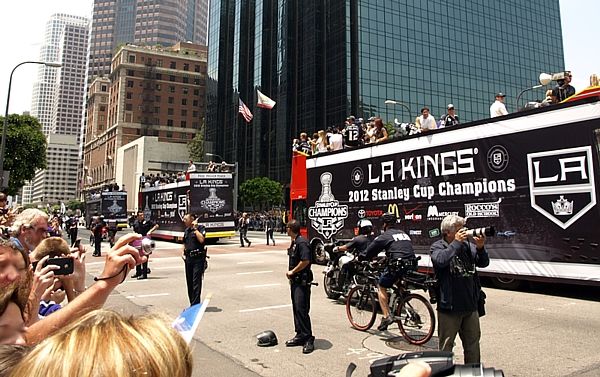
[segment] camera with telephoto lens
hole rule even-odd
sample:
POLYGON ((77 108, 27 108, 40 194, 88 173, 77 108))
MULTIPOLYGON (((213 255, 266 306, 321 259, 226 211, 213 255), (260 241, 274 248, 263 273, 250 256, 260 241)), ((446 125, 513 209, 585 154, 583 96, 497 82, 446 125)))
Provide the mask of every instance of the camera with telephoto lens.
POLYGON ((467 230, 467 235, 471 237, 480 237, 484 235, 487 237, 494 236, 495 236, 496 232, 494 227, 493 226, 489 226, 487 227, 482 227, 478 228, 470 229, 467 230))
POLYGON ((552 74, 552 80, 557 82, 558 85, 562 87, 565 83, 565 78, 567 77, 571 77, 571 72, 569 71, 562 71, 564 72, 560 72, 552 74))
POLYGON ((487 368, 480 364, 455 365, 453 359, 453 352, 439 351, 425 351, 417 352, 407 353, 376 360, 371 364, 369 377, 383 377, 398 376, 403 367, 412 362, 417 361, 426 362, 432 370, 431 377, 444 376, 463 376, 468 377, 472 376, 493 377, 504 377, 503 371, 492 368, 487 368))
POLYGON ((155 241, 149 238, 145 237, 144 238, 135 240, 129 244, 135 248, 139 251, 140 256, 147 256, 151 255, 155 248, 155 241))

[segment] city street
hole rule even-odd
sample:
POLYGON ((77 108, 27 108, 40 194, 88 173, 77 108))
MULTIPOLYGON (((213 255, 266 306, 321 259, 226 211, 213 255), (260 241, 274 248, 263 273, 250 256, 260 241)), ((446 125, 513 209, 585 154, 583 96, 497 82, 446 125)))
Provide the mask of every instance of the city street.
MULTIPOLYGON (((353 376, 367 376, 371 361, 385 356, 422 349, 437 349, 437 336, 424 348, 410 346, 399 338, 399 331, 382 333, 373 329, 368 332, 359 332, 350 327, 343 303, 327 299, 322 288, 322 266, 312 267, 320 286, 312 288, 311 313, 316 350, 311 355, 303 355, 300 348, 286 348, 284 342, 294 335, 289 288, 286 277, 288 236, 276 234, 277 246, 266 246, 263 232, 250 232, 251 247, 241 249, 237 239, 222 240, 216 245, 209 246, 209 268, 205 275, 203 296, 212 295, 209 306, 192 345, 195 359, 194 375, 226 376, 341 376, 351 361, 358 366, 353 376), (274 330, 279 340, 279 345, 268 348, 257 348, 255 334, 268 329, 274 330)), ((600 367, 600 355, 597 350, 597 340, 600 334, 600 309, 598 289, 562 286, 535 285, 521 291, 507 291, 484 287, 487 296, 486 315, 481 321, 482 329, 481 349, 484 366, 503 370, 507 376, 596 376, 600 367)), ((151 273, 148 280, 127 279, 109 299, 108 307, 134 314, 145 312, 161 313, 173 319, 188 305, 183 263, 180 257, 181 245, 157 241, 157 247, 150 261, 151 273)), ((87 259, 88 272, 92 276, 99 274, 104 262, 100 259, 91 257, 90 252, 87 259)), ((455 347, 457 364, 462 362, 462 349, 459 344, 455 347)), ((81 229, 79 235, 87 245, 88 232, 81 229)), ((103 242, 103 251, 108 251, 108 244, 103 242)))

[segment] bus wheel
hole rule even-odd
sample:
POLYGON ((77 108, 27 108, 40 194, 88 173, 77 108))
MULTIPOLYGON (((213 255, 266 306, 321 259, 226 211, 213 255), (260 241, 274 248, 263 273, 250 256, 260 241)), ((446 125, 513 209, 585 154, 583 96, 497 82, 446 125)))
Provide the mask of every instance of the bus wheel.
POLYGON ((523 281, 512 278, 494 277, 491 280, 493 285, 498 288, 503 289, 511 290, 515 290, 519 288, 523 285, 523 281))

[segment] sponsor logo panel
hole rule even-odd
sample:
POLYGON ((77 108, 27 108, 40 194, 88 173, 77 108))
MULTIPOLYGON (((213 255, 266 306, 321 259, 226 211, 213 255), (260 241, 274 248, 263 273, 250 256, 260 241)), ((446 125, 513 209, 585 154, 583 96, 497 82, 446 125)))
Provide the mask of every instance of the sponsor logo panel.
POLYGON ((500 202, 502 201, 502 197, 498 201, 494 202, 464 203, 465 211, 465 218, 486 217, 500 217, 500 202))

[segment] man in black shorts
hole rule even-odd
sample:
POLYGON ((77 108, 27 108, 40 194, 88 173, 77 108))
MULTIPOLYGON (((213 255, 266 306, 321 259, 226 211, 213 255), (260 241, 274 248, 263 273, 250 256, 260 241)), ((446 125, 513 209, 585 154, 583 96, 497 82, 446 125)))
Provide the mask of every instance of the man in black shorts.
POLYGON ((394 318, 389 312, 389 301, 387 289, 392 287, 395 282, 401 277, 404 271, 389 267, 395 262, 400 259, 414 261, 415 255, 410 237, 406 233, 399 229, 395 228, 398 219, 394 213, 388 212, 383 214, 381 218, 384 232, 370 243, 365 252, 361 254, 361 259, 370 259, 376 256, 380 252, 385 250, 388 262, 388 265, 379 280, 378 289, 378 296, 383 315, 378 331, 385 331, 389 325, 394 322, 394 318))

